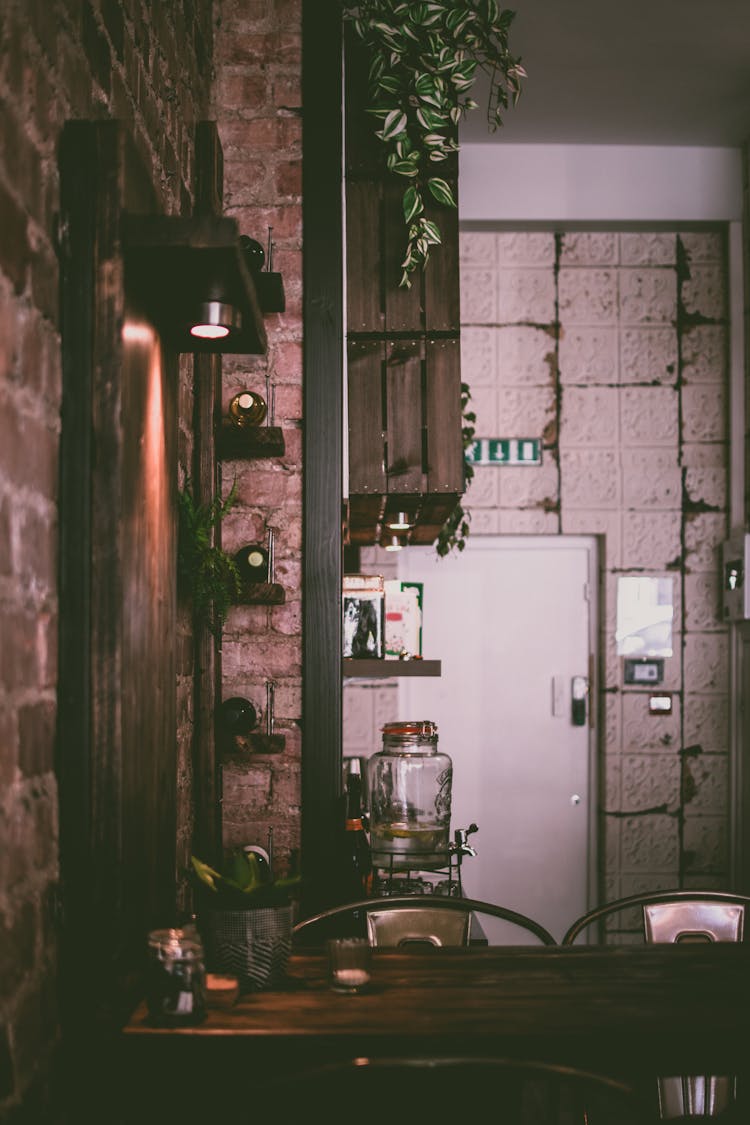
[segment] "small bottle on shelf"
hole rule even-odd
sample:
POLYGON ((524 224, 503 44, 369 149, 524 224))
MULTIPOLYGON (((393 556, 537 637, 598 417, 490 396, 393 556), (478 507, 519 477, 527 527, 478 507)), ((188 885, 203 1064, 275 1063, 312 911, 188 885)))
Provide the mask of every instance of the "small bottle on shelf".
POLYGON ((253 583, 266 583, 269 579, 269 554, 267 549, 263 544, 253 543, 240 548, 234 556, 234 561, 237 566, 241 578, 244 582, 253 583))
POLYGON ((259 425, 265 419, 267 412, 267 405, 264 397, 254 391, 244 390, 233 397, 229 404, 228 415, 231 421, 237 426, 242 427, 252 425, 259 425))
POLYGON ((359 759, 353 758, 349 761, 346 781, 344 829, 341 852, 341 881, 340 890, 344 901, 353 901, 372 895, 372 862, 369 841, 365 827, 365 819, 362 807, 362 782, 359 759))

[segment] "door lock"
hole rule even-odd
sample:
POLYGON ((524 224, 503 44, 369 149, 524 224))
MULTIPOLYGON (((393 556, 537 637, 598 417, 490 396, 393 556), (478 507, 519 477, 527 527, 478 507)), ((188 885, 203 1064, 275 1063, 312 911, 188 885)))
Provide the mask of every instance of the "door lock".
POLYGON ((572 725, 579 726, 585 726, 587 718, 587 702, 589 690, 589 682, 587 677, 581 676, 573 676, 571 684, 571 719, 572 725))

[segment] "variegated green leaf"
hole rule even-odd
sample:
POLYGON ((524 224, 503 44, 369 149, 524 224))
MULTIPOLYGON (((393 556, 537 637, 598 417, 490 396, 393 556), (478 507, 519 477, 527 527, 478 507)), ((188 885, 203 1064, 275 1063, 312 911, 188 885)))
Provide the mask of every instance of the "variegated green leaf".
POLYGON ((385 117, 382 134, 384 140, 389 140, 401 133, 405 130, 407 123, 407 118, 405 113, 399 109, 394 109, 385 117))
POLYGON ((423 211, 423 203, 419 192, 415 186, 410 186, 404 193, 402 203, 404 221, 408 224, 418 215, 423 211))
POLYGON ((455 207, 456 205, 450 186, 444 179, 437 177, 433 177, 428 180, 427 185, 431 194, 436 201, 446 206, 455 207))

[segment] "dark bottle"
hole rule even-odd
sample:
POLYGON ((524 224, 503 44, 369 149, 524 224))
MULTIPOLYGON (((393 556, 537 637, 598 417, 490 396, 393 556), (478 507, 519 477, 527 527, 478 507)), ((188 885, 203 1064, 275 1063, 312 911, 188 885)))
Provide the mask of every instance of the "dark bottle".
POLYGON ((222 724, 226 732, 231 735, 246 735, 255 729, 258 719, 256 708, 249 700, 241 697, 230 697, 221 703, 221 716, 222 724))
POLYGON ((269 556, 266 547, 261 544, 253 543, 243 547, 235 554, 234 559, 239 571, 242 580, 251 583, 267 583, 268 577, 269 556))
POLYGON ((265 419, 267 412, 267 405, 264 397, 254 391, 244 390, 233 397, 229 404, 228 415, 234 425, 241 427, 260 424, 265 419))
POLYGON ((354 757, 349 763, 347 775, 345 800, 346 800, 342 853, 341 891, 344 901, 352 901, 370 896, 372 889, 372 864, 369 840, 365 828, 365 821, 362 806, 362 782, 359 759, 354 757))

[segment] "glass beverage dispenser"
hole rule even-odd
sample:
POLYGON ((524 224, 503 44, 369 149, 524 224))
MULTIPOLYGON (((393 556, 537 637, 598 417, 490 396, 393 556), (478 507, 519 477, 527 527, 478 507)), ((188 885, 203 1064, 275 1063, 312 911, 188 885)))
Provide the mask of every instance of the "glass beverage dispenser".
POLYGON ((430 721, 390 722, 383 727, 383 748, 368 759, 367 774, 369 800, 371 852, 374 865, 415 869, 444 866, 449 860, 449 837, 451 812, 452 766, 451 757, 438 751, 438 733, 436 724, 430 721))

